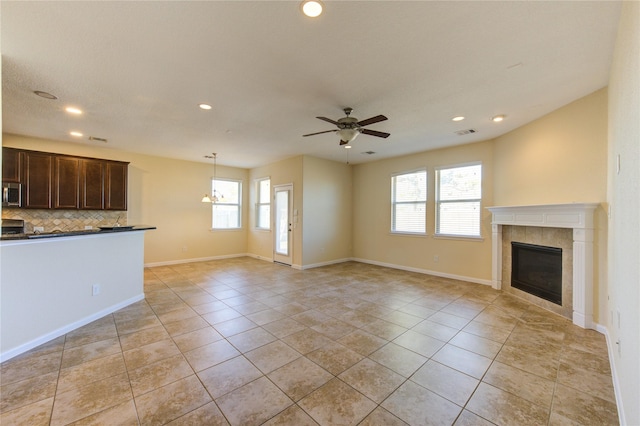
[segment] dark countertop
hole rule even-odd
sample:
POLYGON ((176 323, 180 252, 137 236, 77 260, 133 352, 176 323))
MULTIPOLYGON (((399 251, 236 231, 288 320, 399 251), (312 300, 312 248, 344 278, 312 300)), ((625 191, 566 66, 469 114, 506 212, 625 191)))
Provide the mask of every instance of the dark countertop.
POLYGON ((111 227, 102 227, 84 230, 64 231, 43 232, 39 233, 19 234, 10 234, 2 235, 0 239, 2 241, 28 240, 35 239, 41 239, 63 237, 88 235, 101 234, 107 234, 125 232, 152 230, 156 229, 156 226, 141 225, 129 226, 111 227))

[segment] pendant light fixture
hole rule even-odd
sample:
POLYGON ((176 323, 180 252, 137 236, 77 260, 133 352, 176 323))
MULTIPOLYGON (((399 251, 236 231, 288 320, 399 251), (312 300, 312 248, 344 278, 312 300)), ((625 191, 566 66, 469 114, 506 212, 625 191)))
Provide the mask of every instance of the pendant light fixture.
POLYGON ((210 198, 208 194, 205 194, 201 201, 204 203, 215 203, 219 201, 219 198, 223 198, 223 195, 217 192, 215 188, 216 180, 217 153, 212 153, 212 156, 206 155, 205 158, 213 158, 214 162, 213 188, 212 197, 211 196, 210 198), (221 196, 219 197, 218 198, 218 193, 221 196))

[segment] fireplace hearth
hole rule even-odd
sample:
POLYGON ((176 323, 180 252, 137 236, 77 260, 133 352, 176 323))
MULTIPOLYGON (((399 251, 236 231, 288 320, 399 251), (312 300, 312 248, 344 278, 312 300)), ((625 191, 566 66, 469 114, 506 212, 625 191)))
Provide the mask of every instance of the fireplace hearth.
POLYGON ((512 251, 511 286, 556 304, 562 307, 562 248, 550 247, 511 241, 512 251))

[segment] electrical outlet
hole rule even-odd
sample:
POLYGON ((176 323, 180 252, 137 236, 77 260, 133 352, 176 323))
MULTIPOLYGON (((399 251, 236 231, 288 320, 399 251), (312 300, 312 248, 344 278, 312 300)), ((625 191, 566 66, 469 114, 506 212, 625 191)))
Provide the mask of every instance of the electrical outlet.
POLYGON ((96 296, 100 294, 100 285, 98 284, 94 284, 92 287, 92 296, 96 296))
POLYGON ((434 255, 433 260, 436 263, 440 262, 439 261, 439 257, 438 255, 434 255))
POLYGON ((182 248, 182 252, 187 252, 187 248, 188 250, 187 246, 183 246, 182 248))
POLYGON ((42 226, 34 226, 33 230, 35 231, 33 232, 44 232, 44 227, 42 226))
POLYGON ((84 226, 84 229, 87 230, 92 230, 93 228, 93 226, 89 225, 84 226))

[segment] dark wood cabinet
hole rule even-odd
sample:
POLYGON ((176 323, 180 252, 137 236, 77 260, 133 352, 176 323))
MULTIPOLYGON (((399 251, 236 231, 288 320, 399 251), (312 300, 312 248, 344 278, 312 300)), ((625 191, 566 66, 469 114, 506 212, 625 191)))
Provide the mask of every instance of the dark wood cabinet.
POLYGON ((58 156, 54 156, 54 163, 53 192, 53 208, 58 209, 77 209, 79 206, 79 185, 80 165, 81 161, 78 157, 58 156))
POLYGON ((20 150, 9 148, 3 148, 2 157, 2 182, 11 183, 21 183, 22 175, 22 163, 21 159, 22 153, 20 150))
POLYGON ((12 183, 22 183, 23 208, 44 209, 127 210, 128 163, 117 161, 73 156, 12 148, 2 148, 2 168, 3 182, 12 183))
POLYGON ((30 208, 48 209, 52 208, 52 189, 53 167, 53 160, 54 156, 51 154, 38 152, 24 151, 23 164, 24 171, 23 188, 23 207, 30 208))
POLYGON ((80 208, 84 209, 99 210, 104 209, 105 204, 104 202, 105 162, 101 160, 84 159, 81 164, 80 186, 81 198, 80 208))
POLYGON ((128 164, 120 162, 106 162, 105 197, 105 209, 110 210, 127 210, 127 193, 128 171, 128 164))

